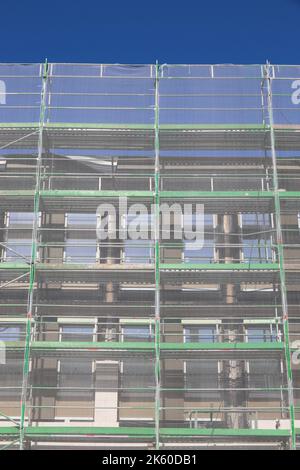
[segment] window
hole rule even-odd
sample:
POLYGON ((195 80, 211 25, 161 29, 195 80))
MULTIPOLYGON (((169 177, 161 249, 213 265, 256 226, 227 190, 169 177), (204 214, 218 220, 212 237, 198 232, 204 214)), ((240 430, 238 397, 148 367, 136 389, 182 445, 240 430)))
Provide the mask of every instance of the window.
MULTIPOLYGON (((92 361, 87 359, 76 358, 76 359, 69 358, 67 359, 63 359, 59 361, 58 386, 58 391, 57 398, 61 400, 92 400, 94 396, 94 391, 92 390, 93 384, 92 361)), ((88 416, 91 412, 87 412, 88 416)), ((82 409, 80 414, 82 415, 82 409)))
POLYGON ((259 263, 270 262, 273 260, 271 244, 271 218, 270 214, 256 213, 249 214, 242 214, 241 217, 242 243, 242 247, 243 261, 248 262, 259 263))
POLYGON ((11 212, 7 214, 6 223, 7 230, 5 243, 8 245, 5 251, 5 257, 6 261, 21 261, 30 260, 32 248, 32 231, 34 218, 34 214, 30 212, 26 213, 18 212, 11 212))
POLYGON ((186 390, 185 395, 186 399, 197 401, 209 401, 218 400, 220 396, 218 390, 218 361, 214 360, 204 360, 187 360, 185 363, 185 388, 186 390))
POLYGON ((0 325, 0 341, 18 341, 25 340, 25 329, 23 325, 16 325, 12 326, 4 325, 0 325))
POLYGON ((195 239, 190 240, 184 240, 184 261, 187 263, 197 264, 198 263, 210 263, 214 262, 215 258, 215 248, 213 220, 213 214, 204 214, 203 227, 196 227, 196 217, 195 213, 190 215, 184 215, 183 218, 184 229, 185 233, 188 231, 192 230, 195 235, 195 239), (198 250, 195 245, 197 239, 204 244, 198 250))
POLYGON ((282 226, 283 243, 287 245, 299 245, 300 241, 300 213, 296 213, 296 217, 292 215, 291 218, 288 215, 288 220, 283 221, 282 226), (294 222, 296 222, 295 217, 297 219, 297 223, 294 222))
POLYGON ((63 325, 61 329, 61 341, 93 341, 93 326, 76 325, 63 325))
POLYGON ((245 214, 242 214, 242 225, 245 226, 249 225, 256 226, 264 227, 266 228, 271 226, 270 219, 270 214, 258 213, 249 213, 245 214))
POLYGON ((154 336, 154 333, 151 325, 149 326, 142 326, 137 325, 133 326, 124 326, 122 330, 123 332, 123 341, 134 341, 138 342, 149 341, 153 340, 154 336))
POLYGON ((67 238, 65 246, 65 261, 73 263, 94 263, 96 260, 96 255, 97 251, 96 240, 80 239, 73 239, 67 238))
POLYGON ((125 215, 122 222, 124 230, 126 228, 127 238, 124 243, 124 253, 123 258, 125 263, 142 264, 154 263, 154 255, 153 244, 151 240, 151 226, 153 219, 152 214, 138 214, 136 215, 125 215), (133 234, 138 239, 132 239, 133 234))
POLYGON ((19 414, 19 402, 21 395, 22 383, 23 361, 19 359, 6 358, 6 364, 0 364, 0 399, 8 400, 9 407, 13 406, 12 405, 12 401, 17 400, 18 402, 16 408, 16 414, 19 414))
POLYGON ((133 398, 143 400, 146 396, 153 395, 153 388, 155 385, 154 366, 153 362, 143 358, 133 358, 123 360, 121 370, 121 385, 123 396, 122 394, 122 398, 133 399, 133 398))
POLYGON ((256 359, 258 360, 249 361, 249 388, 254 389, 262 389, 260 390, 249 390, 249 398, 262 398, 266 400, 269 399, 280 399, 280 390, 270 390, 272 389, 281 387, 281 372, 280 361, 276 360, 270 360, 266 361, 262 359, 256 359))
POLYGON ((97 256, 96 226, 97 220, 96 214, 75 213, 67 213, 66 218, 67 236, 65 242, 65 249, 64 258, 66 263, 95 263, 97 256))
POLYGON ((184 261, 187 263, 195 264, 200 263, 208 264, 214 262, 215 258, 214 246, 212 245, 203 246, 201 249, 192 249, 192 244, 189 242, 184 241, 184 261))
POLYGON ((30 212, 10 212, 9 215, 9 226, 14 226, 18 227, 25 226, 32 227, 34 218, 34 213, 30 212))
POLYGON ((212 343, 217 341, 217 334, 216 327, 215 325, 209 326, 211 325, 206 325, 204 326, 189 326, 184 328, 184 336, 185 342, 201 342, 212 343))
POLYGON ((247 338, 248 342, 273 342, 277 341, 277 339, 276 330, 272 328, 272 324, 267 326, 251 326, 247 327, 247 338))
POLYGON ((243 256, 245 262, 252 262, 256 263, 263 262, 272 261, 271 240, 260 239, 256 238, 243 238, 243 256))
POLYGON ((67 223, 68 227, 76 226, 76 227, 80 226, 85 227, 87 226, 96 229, 97 216, 96 213, 67 213, 67 223))
POLYGON ((144 420, 153 421, 155 404, 155 387, 154 364, 151 360, 140 357, 141 358, 133 358, 123 360, 120 366, 120 390, 118 407, 119 405, 119 419, 121 424, 125 425, 126 421, 130 421, 132 423, 139 423, 144 420))
POLYGON ((154 254, 153 247, 151 241, 143 240, 126 240, 124 243, 124 263, 140 264, 139 263, 145 264, 154 263, 154 254))
POLYGON ((30 260, 31 256, 32 246, 31 242, 29 239, 21 238, 9 238, 8 243, 8 245, 6 257, 7 260, 18 261, 30 260))

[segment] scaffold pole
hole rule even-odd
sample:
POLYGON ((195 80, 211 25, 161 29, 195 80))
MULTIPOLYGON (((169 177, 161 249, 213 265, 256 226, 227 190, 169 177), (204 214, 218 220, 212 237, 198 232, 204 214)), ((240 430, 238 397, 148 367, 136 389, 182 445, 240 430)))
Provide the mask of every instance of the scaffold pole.
POLYGON ((48 71, 48 64, 46 60, 43 66, 42 75, 42 83, 39 127, 38 148, 36 174, 36 183, 34 195, 34 212, 32 234, 32 243, 31 258, 29 278, 28 298, 27 303, 27 313, 26 330, 24 354, 21 399, 20 430, 20 435, 19 442, 20 450, 24 450, 25 424, 25 420, 27 399, 27 395, 30 360, 32 315, 36 266, 38 235, 39 209, 40 183, 43 146, 43 130, 45 119, 45 109, 46 91, 48 71))
POLYGON ((160 368, 160 248, 159 241, 160 223, 159 219, 160 215, 160 173, 159 150, 159 65, 156 61, 155 74, 155 222, 155 228, 154 232, 155 236, 155 382, 156 386, 155 391, 155 439, 156 449, 160 449, 160 375, 161 377, 160 368))
POLYGON ((290 345, 289 329, 288 310, 286 283, 284 264, 283 241, 282 237, 281 216, 280 200, 278 180, 277 164, 273 109, 272 90, 272 81, 271 66, 268 61, 265 68, 265 73, 267 84, 267 95, 269 122, 271 149, 273 172, 273 187, 276 229, 278 256, 282 310, 282 318, 284 334, 284 346, 287 377, 288 399, 289 406, 290 424, 291 437, 290 448, 294 450, 296 449, 295 415, 292 372, 290 345))

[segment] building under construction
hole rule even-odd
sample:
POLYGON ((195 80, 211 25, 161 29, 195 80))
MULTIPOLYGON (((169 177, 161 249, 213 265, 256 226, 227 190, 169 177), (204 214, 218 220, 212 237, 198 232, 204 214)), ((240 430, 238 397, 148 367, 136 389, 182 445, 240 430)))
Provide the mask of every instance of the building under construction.
POLYGON ((4 449, 275 449, 282 450, 300 447, 300 66, 254 65, 170 65, 51 64, 0 64, 0 446, 4 449), (134 216, 120 206, 138 209, 146 226, 135 240, 123 236, 134 216), (191 246, 190 233, 197 233, 197 209, 202 209, 202 246, 191 246), (173 207, 182 209, 180 220, 169 210, 169 227, 165 228, 160 207, 173 207), (110 237, 100 237, 105 230, 99 206, 103 208, 110 237), (191 229, 177 236, 187 223, 191 229), (192 213, 183 212, 187 204, 192 213))

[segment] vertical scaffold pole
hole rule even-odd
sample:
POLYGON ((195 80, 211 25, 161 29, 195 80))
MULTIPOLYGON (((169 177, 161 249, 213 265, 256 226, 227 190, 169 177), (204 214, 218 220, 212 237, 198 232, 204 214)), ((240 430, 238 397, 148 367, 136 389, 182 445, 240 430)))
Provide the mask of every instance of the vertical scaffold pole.
POLYGON ((19 445, 21 451, 24 447, 25 427, 25 421, 27 398, 28 382, 30 358, 31 339, 32 312, 33 308, 34 290, 35 278, 38 236, 39 204, 41 166, 43 150, 43 130, 45 118, 45 110, 46 90, 48 71, 48 64, 46 60, 43 66, 42 77, 41 103, 40 106, 39 130, 38 141, 38 149, 36 169, 36 183, 34 195, 34 211, 32 235, 31 260, 30 266, 27 311, 26 332, 24 354, 21 399, 20 428, 20 440, 19 445))
POLYGON ((159 150, 159 69, 159 65, 156 61, 155 84, 155 219, 154 223, 155 225, 154 235, 155 241, 155 441, 156 449, 160 448, 160 393, 161 384, 160 355, 160 245, 159 241, 160 235, 160 173, 159 150))
POLYGON ((289 331, 288 308, 285 271, 284 262, 283 243, 281 221, 281 213, 279 191, 277 166, 276 151, 273 110, 272 87, 272 80, 271 67, 268 62, 265 68, 265 75, 267 83, 267 93, 271 149, 273 172, 273 180, 274 202, 275 211, 276 233, 278 254, 278 258, 280 273, 280 283, 282 310, 282 318, 284 334, 284 345, 287 377, 288 397, 290 424, 291 435, 290 444, 290 448, 294 450, 296 449, 295 416, 293 389, 293 385, 291 357, 289 331))

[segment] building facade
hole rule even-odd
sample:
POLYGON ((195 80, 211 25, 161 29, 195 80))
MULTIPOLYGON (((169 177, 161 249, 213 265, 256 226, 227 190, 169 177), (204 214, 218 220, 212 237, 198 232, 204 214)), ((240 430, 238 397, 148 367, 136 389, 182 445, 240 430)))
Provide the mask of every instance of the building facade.
POLYGON ((0 442, 2 448, 165 449, 295 449, 300 446, 300 223, 300 66, 254 65, 151 65, 47 64, 0 64, 0 442))

